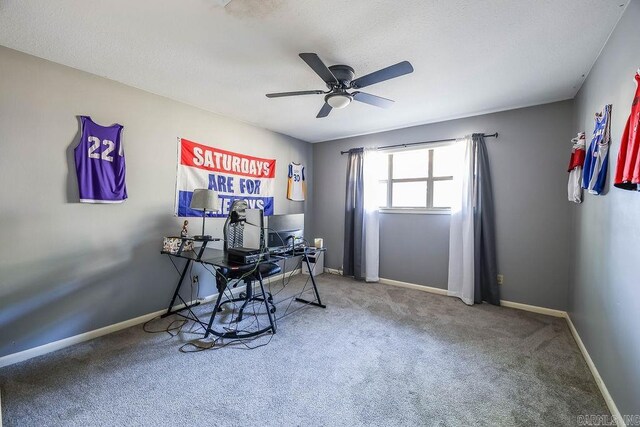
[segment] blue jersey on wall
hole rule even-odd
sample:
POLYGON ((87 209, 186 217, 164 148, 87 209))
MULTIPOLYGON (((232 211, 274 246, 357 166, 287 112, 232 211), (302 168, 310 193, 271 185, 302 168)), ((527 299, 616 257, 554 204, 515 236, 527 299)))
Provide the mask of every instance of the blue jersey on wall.
POLYGON ((602 112, 596 114, 595 119, 595 126, 591 143, 585 157, 585 161, 583 171, 583 178, 582 187, 592 194, 600 194, 604 188, 608 165, 608 161, 610 138, 610 126, 611 104, 606 104, 602 112))

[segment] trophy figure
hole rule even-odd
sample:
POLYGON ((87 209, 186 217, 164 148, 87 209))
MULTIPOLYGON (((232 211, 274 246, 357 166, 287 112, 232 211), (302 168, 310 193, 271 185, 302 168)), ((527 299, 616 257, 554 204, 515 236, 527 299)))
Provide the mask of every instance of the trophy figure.
POLYGON ((186 238, 188 235, 188 231, 187 227, 188 223, 188 220, 185 220, 182 227, 181 233, 181 237, 186 238))

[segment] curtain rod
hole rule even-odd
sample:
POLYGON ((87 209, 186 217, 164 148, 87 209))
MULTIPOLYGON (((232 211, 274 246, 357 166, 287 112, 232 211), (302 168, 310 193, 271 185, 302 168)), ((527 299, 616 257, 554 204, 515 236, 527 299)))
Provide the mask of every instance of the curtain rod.
MULTIPOLYGON (((450 138, 448 139, 443 139, 426 141, 420 142, 399 144, 377 147, 378 150, 382 149, 386 149, 398 147, 408 147, 412 146, 432 143, 443 142, 448 142, 455 141, 460 138, 450 138)), ((482 134, 483 137, 488 138, 494 137, 498 139, 498 132, 491 134, 482 134)), ((349 150, 339 152, 342 154, 346 154, 349 153, 349 150)))

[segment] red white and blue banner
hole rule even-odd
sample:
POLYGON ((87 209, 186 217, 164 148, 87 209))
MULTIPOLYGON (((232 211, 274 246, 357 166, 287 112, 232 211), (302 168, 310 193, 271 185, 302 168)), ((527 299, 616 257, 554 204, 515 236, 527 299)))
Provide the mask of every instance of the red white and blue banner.
POLYGON ((242 199, 246 200, 250 208, 263 209, 265 215, 273 215, 274 209, 274 188, 276 160, 260 158, 218 149, 180 138, 178 142, 178 153, 179 161, 177 171, 176 200, 176 215, 180 217, 202 217, 202 211, 189 209, 194 189, 206 188, 214 190, 218 193, 220 201, 220 210, 215 213, 207 212, 207 217, 226 217, 232 202, 237 199, 242 199))

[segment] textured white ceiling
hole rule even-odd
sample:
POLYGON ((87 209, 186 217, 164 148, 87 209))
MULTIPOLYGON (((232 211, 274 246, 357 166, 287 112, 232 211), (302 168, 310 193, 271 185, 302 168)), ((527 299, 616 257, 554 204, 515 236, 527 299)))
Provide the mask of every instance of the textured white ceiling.
POLYGON ((313 142, 571 98, 575 94, 629 0, 482 0, 234 0, 225 7, 222 0, 58 0, 54 1, 0 0, 0 44, 282 133, 313 142), (356 102, 324 119, 314 118, 324 102, 322 95, 267 99, 264 93, 326 88, 318 76, 297 55, 301 52, 317 52, 327 65, 342 63, 354 67, 357 77, 403 60, 410 60, 416 72, 362 90, 397 101, 389 111, 356 102))

